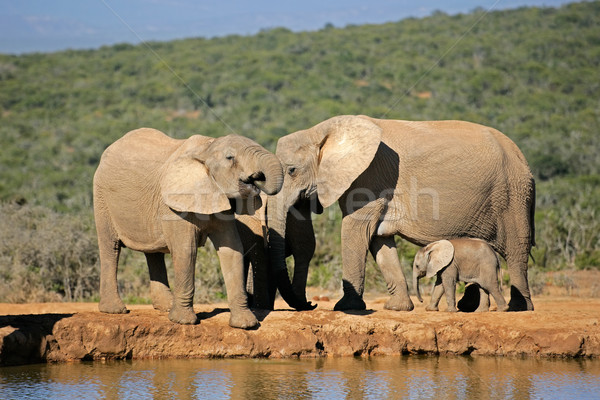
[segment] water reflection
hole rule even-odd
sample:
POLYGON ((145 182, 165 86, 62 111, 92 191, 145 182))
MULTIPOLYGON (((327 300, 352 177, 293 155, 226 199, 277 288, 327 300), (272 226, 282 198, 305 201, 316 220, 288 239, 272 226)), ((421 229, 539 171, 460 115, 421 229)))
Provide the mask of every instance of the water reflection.
POLYGON ((556 360, 450 357, 409 357, 350 358, 299 360, 167 360, 41 365, 0 368, 0 399, 55 399, 62 398, 111 399, 228 399, 232 398, 335 399, 433 398, 454 399, 477 398, 571 398, 575 399, 600 398, 600 360, 556 360))

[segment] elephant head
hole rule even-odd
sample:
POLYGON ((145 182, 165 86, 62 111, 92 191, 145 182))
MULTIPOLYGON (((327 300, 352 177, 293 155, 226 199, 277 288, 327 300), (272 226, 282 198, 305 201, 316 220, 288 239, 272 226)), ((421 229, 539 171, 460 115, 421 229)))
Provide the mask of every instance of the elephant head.
POLYGON ((419 279, 424 276, 430 278, 434 276, 440 271, 449 265, 452 261, 454 257, 454 247, 450 241, 446 240, 441 240, 429 244, 423 248, 419 250, 415 256, 413 264, 413 286, 415 289, 417 297, 420 302, 423 302, 420 292, 419 285, 419 279))
POLYGON ((317 204, 317 208, 328 207, 338 200, 364 170, 369 166, 379 146, 381 138, 381 129, 366 119, 354 116, 340 116, 332 118, 306 130, 296 132, 283 137, 278 141, 276 153, 280 160, 284 169, 284 182, 281 191, 275 196, 269 198, 267 217, 269 229, 269 253, 278 288, 284 300, 291 306, 297 309, 308 309, 313 308, 306 300, 293 291, 288 275, 285 259, 285 244, 286 218, 293 206, 300 202, 310 201, 317 204))
POLYGON ((160 182, 163 201, 171 208, 177 211, 204 214, 212 214, 233 208, 237 213, 251 214, 263 204, 259 195, 261 190, 270 195, 278 193, 283 183, 283 171, 278 158, 250 139, 237 135, 230 135, 216 139, 195 135, 186 140, 180 148, 172 154, 165 164, 165 168, 160 182))

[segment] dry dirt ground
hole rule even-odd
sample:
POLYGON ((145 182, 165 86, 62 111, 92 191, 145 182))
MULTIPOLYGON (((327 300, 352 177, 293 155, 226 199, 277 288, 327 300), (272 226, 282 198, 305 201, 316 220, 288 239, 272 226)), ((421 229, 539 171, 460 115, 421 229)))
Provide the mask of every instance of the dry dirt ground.
MULTIPOLYGON (((372 295, 367 297, 368 310, 360 312, 336 312, 332 310, 337 298, 330 294, 324 295, 315 290, 310 294, 319 305, 314 311, 294 312, 282 302, 277 302, 275 311, 255 311, 261 324, 258 329, 247 331, 228 327, 229 312, 226 304, 195 305, 201 323, 194 326, 177 325, 169 321, 166 314, 145 305, 130 306, 130 314, 111 315, 99 313, 95 303, 0 304, 0 365, 9 365, 41 362, 141 358, 205 357, 274 357, 368 356, 408 354, 443 354, 550 357, 600 357, 600 300, 595 291, 599 281, 600 273, 581 273, 568 287, 547 286, 545 294, 534 297, 535 311, 514 313, 470 313, 426 312, 423 305, 413 297, 416 307, 411 313, 382 310, 386 297, 372 295)), ((439 309, 445 310, 443 299, 439 309)))

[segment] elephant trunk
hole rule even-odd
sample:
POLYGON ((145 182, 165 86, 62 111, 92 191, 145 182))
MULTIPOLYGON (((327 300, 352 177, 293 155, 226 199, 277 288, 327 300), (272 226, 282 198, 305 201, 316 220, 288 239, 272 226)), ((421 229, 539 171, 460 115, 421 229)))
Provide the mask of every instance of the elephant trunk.
POLYGON ((418 299, 423 304, 423 300, 420 292, 419 281, 420 276, 420 272, 417 266, 415 264, 413 267, 413 286, 416 292, 416 295, 418 299))
POLYGON ((252 183, 268 195, 273 195, 278 193, 281 189, 283 182, 283 170, 279 159, 273 154, 261 149, 262 150, 256 158, 256 164, 254 170, 255 172, 249 177, 252 183))
POLYGON ((287 213, 288 208, 286 207, 285 202, 281 195, 270 197, 267 207, 268 239, 269 254, 272 273, 281 296, 288 305, 293 308, 299 310, 315 309, 312 305, 304 299, 299 299, 294 292, 289 278, 286 261, 285 237, 287 213))

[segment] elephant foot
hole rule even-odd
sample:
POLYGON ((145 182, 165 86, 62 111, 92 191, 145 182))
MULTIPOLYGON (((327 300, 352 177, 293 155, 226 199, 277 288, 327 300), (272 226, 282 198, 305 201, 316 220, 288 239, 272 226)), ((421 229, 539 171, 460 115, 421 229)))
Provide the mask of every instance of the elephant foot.
POLYGON ((166 295, 156 296, 152 296, 152 302, 153 308, 159 311, 165 312, 169 312, 171 310, 173 303, 173 299, 171 294, 169 292, 168 296, 166 295))
POLYGON ((411 299, 407 296, 394 295, 384 304, 384 309, 398 311, 411 311, 414 309, 414 305, 411 299))
POLYGON ((307 311, 314 310, 317 306, 317 304, 312 304, 312 302, 306 301, 300 303, 295 305, 294 308, 298 311, 307 311))
POLYGON ((172 306, 172 301, 170 302, 158 302, 153 300, 152 304, 154 309, 158 311, 165 312, 169 312, 172 306))
POLYGON ((334 311, 357 310, 366 310, 366 305, 362 298, 355 295, 350 296, 345 294, 334 306, 334 311))
POLYGON ((530 299, 526 299, 518 300, 513 301, 512 297, 508 305, 509 308, 508 311, 533 311, 534 309, 533 305, 530 299))
POLYGON ((504 312, 509 311, 509 306, 506 304, 502 304, 504 305, 498 305, 497 307, 497 311, 500 312, 504 312))
POLYGON ((198 319, 192 307, 185 307, 173 305, 169 313, 169 319, 173 322, 181 324, 192 325, 198 323, 198 319))
POLYGON ((477 308, 474 311, 475 313, 488 312, 490 307, 490 301, 488 296, 482 296, 484 297, 480 298, 479 304, 477 308))
POLYGON ((256 327, 260 324, 257 319, 253 313, 248 309, 239 309, 231 312, 229 323, 231 327, 243 329, 251 329, 256 327))
POLYGON ((458 311, 457 308, 453 307, 455 308, 452 308, 448 307, 446 311, 452 313, 456 313, 458 311))
POLYGON ((437 311, 439 310, 438 306, 429 305, 425 307, 426 311, 437 311))
POLYGON ((169 312, 172 307, 173 303, 173 296, 171 292, 167 287, 163 286, 158 288, 152 285, 153 282, 151 282, 151 295, 153 308, 160 311, 165 312, 169 312))
POLYGON ((519 290, 512 286, 511 287, 511 298, 508 305, 509 307, 509 311, 533 311, 534 307, 530 297, 524 297, 519 290))
POLYGON ((305 288, 303 287, 301 288, 294 288, 294 292, 298 300, 298 304, 294 304, 294 308, 298 311, 307 311, 314 310, 317 306, 317 304, 314 304, 306 299, 306 295, 305 288))
POLYGON ((117 314, 124 314, 129 312, 124 303, 120 299, 117 301, 110 301, 100 300, 99 305, 99 311, 104 313, 117 314))

